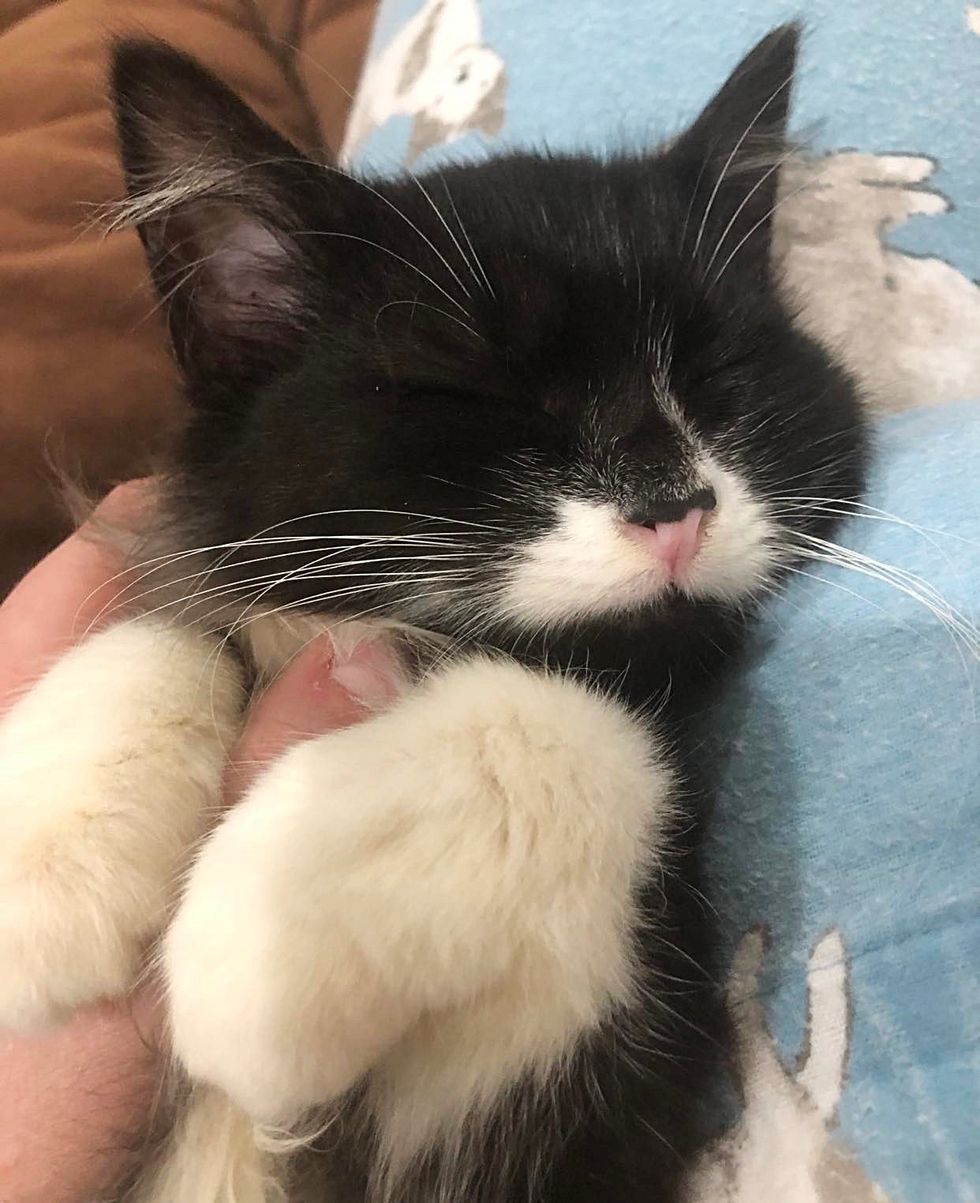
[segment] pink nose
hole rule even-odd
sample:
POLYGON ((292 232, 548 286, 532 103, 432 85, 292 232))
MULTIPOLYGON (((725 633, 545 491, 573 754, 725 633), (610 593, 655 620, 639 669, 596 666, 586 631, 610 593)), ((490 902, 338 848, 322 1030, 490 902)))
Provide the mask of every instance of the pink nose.
POLYGON ((691 508, 680 520, 647 524, 627 523, 625 530, 627 535, 649 551, 661 563, 670 581, 683 581, 689 572, 700 549, 704 535, 707 513, 703 508, 691 508))

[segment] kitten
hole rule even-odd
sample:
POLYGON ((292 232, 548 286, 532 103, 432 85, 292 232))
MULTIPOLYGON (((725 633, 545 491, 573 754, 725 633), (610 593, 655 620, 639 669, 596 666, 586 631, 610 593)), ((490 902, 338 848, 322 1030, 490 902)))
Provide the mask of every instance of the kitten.
POLYGON ((706 1134, 705 1104, 719 1075, 725 1031, 712 985, 710 920, 698 884, 699 769, 689 725, 763 596, 779 582, 803 535, 827 533, 831 522, 800 499, 859 495, 867 448, 853 382, 793 321, 773 287, 769 243, 799 35, 786 25, 750 52, 694 124, 665 150, 607 158, 518 153, 411 177, 362 180, 308 161, 192 61, 158 44, 124 43, 114 53, 114 84, 131 219, 143 238, 194 409, 141 570, 143 616, 94 636, 56 666, 0 723, 0 950, 11 971, 0 986, 0 1022, 49 1022, 82 1000, 128 987, 145 946, 177 910, 162 943, 175 1055, 195 1088, 180 1104, 172 1138, 131 1196, 155 1202, 251 1203, 300 1193, 324 1200, 323 1162, 340 1192, 369 1203, 643 1203, 673 1199, 706 1134), (380 634, 404 668, 400 700, 358 727, 302 743, 266 773, 203 841, 177 905, 174 884, 208 824, 247 690, 325 628, 341 648, 380 634), (306 1161, 268 1152, 253 1125, 312 1126, 330 1119, 306 1161))

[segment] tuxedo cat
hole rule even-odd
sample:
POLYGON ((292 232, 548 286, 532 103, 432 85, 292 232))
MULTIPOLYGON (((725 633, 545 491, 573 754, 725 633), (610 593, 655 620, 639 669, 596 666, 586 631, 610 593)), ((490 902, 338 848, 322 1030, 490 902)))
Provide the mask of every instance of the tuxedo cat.
POLYGON ((400 1203, 661 1203, 674 1198, 705 1137, 705 1111, 726 1046, 712 983, 710 913, 699 884, 700 773, 691 723, 760 602, 833 519, 810 499, 858 497, 867 449, 858 397, 846 372, 798 328, 774 288, 769 249, 799 32, 789 25, 773 32, 746 57, 692 126, 664 149, 605 157, 519 153, 398 178, 358 178, 306 159, 194 62, 157 43, 117 46, 112 79, 129 197, 121 213, 142 235, 193 411, 138 560, 139 614, 90 638, 60 662, 0 722, 0 1023, 49 1023, 86 999, 126 991, 158 936, 178 1079, 168 1135, 130 1194, 155 1203, 268 1203, 282 1197, 400 1203), (215 817, 220 775, 248 693, 323 630, 339 649, 381 638, 401 667, 400 696, 359 726, 302 742, 262 775, 231 814, 215 817))

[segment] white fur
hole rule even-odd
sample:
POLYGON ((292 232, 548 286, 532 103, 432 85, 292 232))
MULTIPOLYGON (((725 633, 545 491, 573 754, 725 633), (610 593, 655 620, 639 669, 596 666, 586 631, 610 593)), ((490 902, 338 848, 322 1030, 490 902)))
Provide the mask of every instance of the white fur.
POLYGON ((754 495, 740 473, 721 464, 713 455, 705 454, 701 462, 701 475, 716 493, 717 505, 707 529, 705 541, 691 571, 689 591, 696 597, 732 602, 742 601, 755 594, 766 581, 782 556, 778 549, 780 536, 779 527, 769 514, 766 505, 754 495))
POLYGON ((220 1090, 198 1085, 182 1111, 158 1161, 125 1196, 125 1203, 329 1203, 342 1203, 334 1184, 325 1178, 322 1161, 310 1166, 304 1171, 289 1161, 289 1154, 309 1143, 301 1136, 297 1138, 261 1128, 220 1090))
POLYGON ((217 799, 226 747, 236 732, 242 697, 237 670, 228 660, 208 661, 214 645, 194 634, 143 620, 115 627, 84 642, 60 661, 0 720, 0 1026, 22 1028, 54 1021, 88 999, 125 992, 137 972, 144 946, 163 926, 187 849, 203 832, 209 808, 217 799))
POLYGON ((671 777, 659 747, 619 706, 567 680, 532 673, 510 662, 472 660, 441 671, 391 710, 360 726, 300 744, 268 771, 206 843, 165 946, 176 1051, 195 1077, 218 1085, 257 1119, 288 1122, 306 1107, 338 1097, 375 1065, 369 1090, 389 1163, 397 1169, 429 1141, 444 1138, 523 1072, 551 1068, 573 1041, 630 993, 632 892, 639 873, 653 861, 666 816, 671 777))
MULTIPOLYGON (((525 544, 519 551, 495 603, 501 615, 531 627, 646 607, 665 592, 669 583, 662 565, 643 547, 625 534, 622 515, 613 503, 566 498, 554 501, 557 523, 550 531, 525 544)), ((718 502, 707 526, 704 541, 683 588, 694 597, 740 601, 756 591, 776 562, 773 540, 777 530, 761 501, 755 499, 739 475, 702 451, 698 457, 698 477, 713 486, 718 502)))
POLYGON ((255 1125, 247 1115, 231 1105, 221 1092, 204 1087, 197 1090, 179 1119, 161 1161, 128 1199, 126 1203, 284 1203, 285 1195, 276 1180, 273 1156, 261 1149, 255 1125))

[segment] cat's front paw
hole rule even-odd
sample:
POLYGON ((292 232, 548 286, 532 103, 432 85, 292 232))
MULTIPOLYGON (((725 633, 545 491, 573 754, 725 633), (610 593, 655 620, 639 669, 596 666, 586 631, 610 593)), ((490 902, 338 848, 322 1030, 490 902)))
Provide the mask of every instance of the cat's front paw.
POLYGON ((135 923, 127 905, 118 906, 84 869, 77 872, 55 846, 55 842, 42 839, 36 846, 16 851, 13 864, 5 865, 0 884, 0 1029, 31 1030, 61 1022, 79 1005, 95 999, 126 993, 137 975, 147 936, 143 922, 135 923))
POLYGON ((23 1029, 58 1021, 81 1003, 129 989, 147 943, 164 925, 177 874, 189 846, 202 834, 208 810, 217 799, 226 747, 237 725, 241 699, 237 669, 222 661, 204 671, 211 648, 189 633, 137 622, 116 627, 85 642, 62 659, 0 720, 0 1027, 23 1029))
MULTIPOLYGON (((670 775, 650 737, 620 707, 564 679, 530 672, 515 664, 479 660, 457 665, 427 681, 390 711, 356 727, 301 743, 267 772, 206 842, 164 946, 175 1051, 193 1076, 221 1087, 256 1118, 280 1123, 344 1093, 427 1016, 453 1012, 443 1043, 463 1094, 481 1089, 485 1079, 522 1073, 536 1057, 551 1058, 631 988, 631 894, 638 873, 648 865, 667 814, 670 775), (473 1006, 473 1023, 457 1022, 462 1010, 473 1006)), ((446 1067, 435 1055, 428 1062, 437 1077, 446 1067)))

